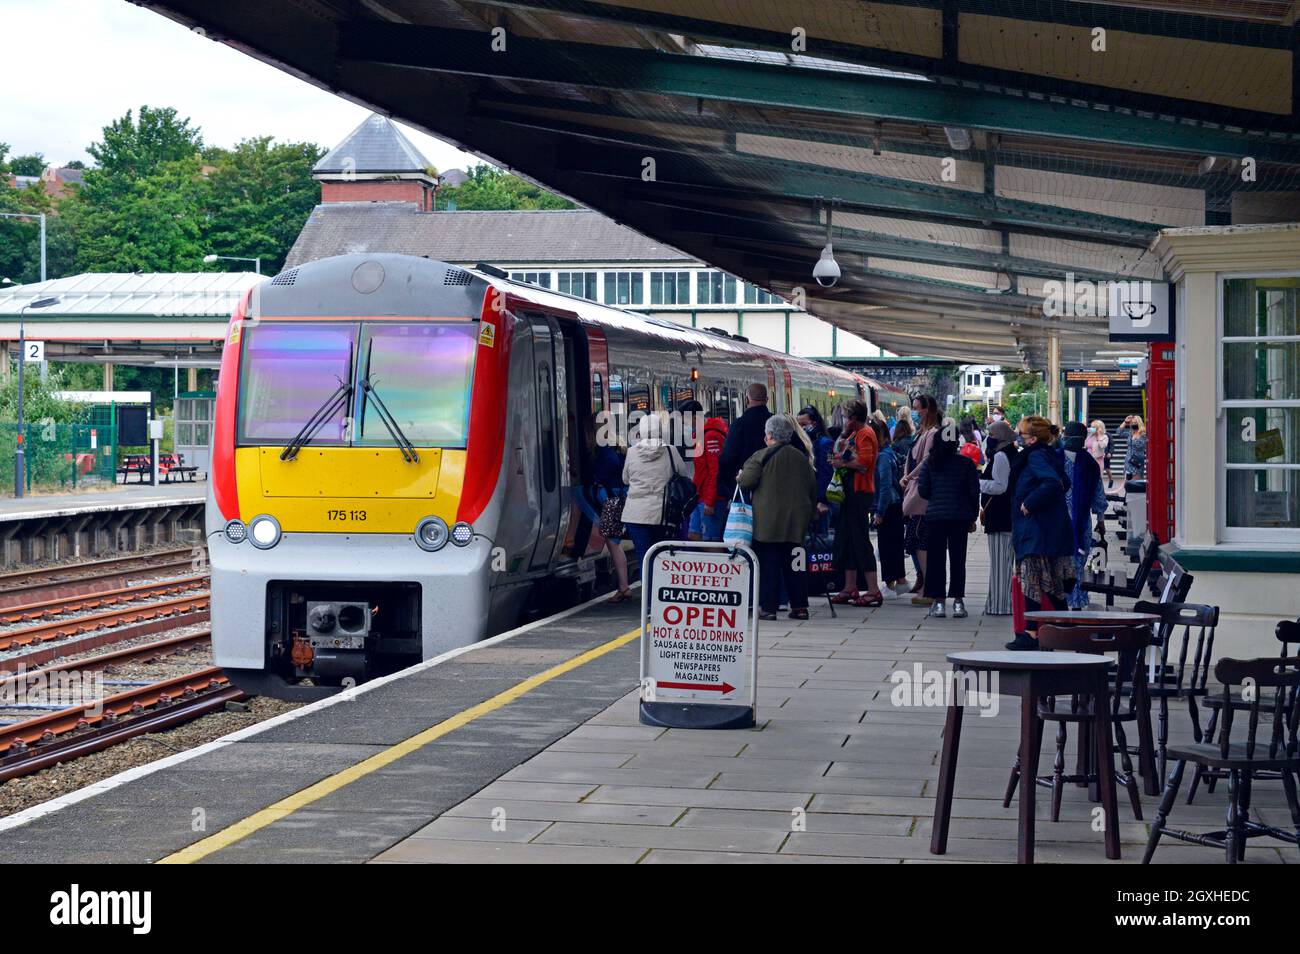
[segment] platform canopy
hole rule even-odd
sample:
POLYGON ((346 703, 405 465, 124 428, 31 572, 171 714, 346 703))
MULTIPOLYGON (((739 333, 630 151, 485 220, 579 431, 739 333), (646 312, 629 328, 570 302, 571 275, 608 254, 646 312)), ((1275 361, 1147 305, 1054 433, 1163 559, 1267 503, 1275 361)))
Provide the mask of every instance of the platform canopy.
POLYGON ((1048 284, 1163 277, 1149 246, 1160 227, 1288 221, 1300 218, 1300 130, 1296 110, 1297 3, 1262 0, 1157 0, 1141 3, 987 0, 859 1, 855 0, 299 0, 136 0, 239 49, 502 164, 652 237, 787 297, 805 288, 809 310, 896 353, 926 353, 966 361, 1045 366, 1048 335, 1058 334, 1067 365, 1106 363, 1105 321, 1087 314, 1044 315, 1048 284), (819 289, 810 274, 824 243, 826 209, 833 210, 832 241, 844 275, 834 289, 819 289))
POLYGON ((196 273, 88 273, 0 289, 0 341, 17 341, 20 315, 28 338, 46 340, 48 357, 63 361, 89 361, 97 363, 161 364, 187 366, 217 367, 230 316, 244 293, 267 277, 249 272, 200 272, 196 273), (32 302, 55 297, 58 303, 38 309, 30 309, 32 302))

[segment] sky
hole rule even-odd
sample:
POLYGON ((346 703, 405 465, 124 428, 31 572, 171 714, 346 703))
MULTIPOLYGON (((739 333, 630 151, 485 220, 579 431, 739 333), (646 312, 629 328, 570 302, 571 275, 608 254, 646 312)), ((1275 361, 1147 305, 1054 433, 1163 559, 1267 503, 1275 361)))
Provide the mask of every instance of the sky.
MULTIPOLYGON (((125 0, 0 0, 0 21, 3 25, 3 53, 0 57, 0 142, 10 143, 10 156, 41 152, 52 165, 77 159, 93 164, 84 147, 101 138, 101 128, 130 109, 171 106, 201 129, 205 144, 228 147, 247 137, 270 135, 281 141, 309 141, 331 149, 368 115, 369 111, 125 0)), ((462 168, 479 160, 425 134, 400 126, 436 169, 462 168)))

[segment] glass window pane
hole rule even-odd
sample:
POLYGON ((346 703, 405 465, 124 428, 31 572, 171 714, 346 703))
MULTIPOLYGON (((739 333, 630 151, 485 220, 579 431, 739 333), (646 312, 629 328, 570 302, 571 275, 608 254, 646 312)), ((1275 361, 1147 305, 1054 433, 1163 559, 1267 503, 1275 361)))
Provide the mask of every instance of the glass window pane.
MULTIPOLYGON (((248 442, 286 442, 294 437, 339 386, 339 382, 351 380, 357 328, 351 323, 262 322, 245 330, 239 403, 240 440, 248 442)), ((314 443, 339 444, 343 440, 346 408, 342 408, 316 432, 314 443)))
POLYGON ((1300 529, 1300 516, 1296 503, 1300 495, 1300 470, 1282 469, 1263 470, 1227 470, 1227 525, 1231 527, 1300 529))
POLYGON ((617 280, 616 273, 608 272, 604 274, 604 304, 617 304, 616 284, 617 280))
POLYGON ((565 294, 570 294, 570 273, 562 272, 558 276, 558 292, 565 294))
POLYGON ((642 304, 644 301, 644 293, 643 289, 644 281, 644 274, 641 272, 633 272, 631 275, 631 288, 630 303, 635 304, 642 304))
POLYGON ((177 443, 183 445, 193 445, 193 429, 194 425, 190 423, 177 423, 177 443))
POLYGON ((1272 277, 1248 279, 1229 279, 1224 281, 1224 332, 1227 337, 1285 336, 1300 335, 1300 308, 1300 277, 1272 277))
POLYGON ((728 304, 734 304, 737 300, 737 294, 736 279, 729 275, 724 276, 724 296, 723 301, 728 304))
MULTIPOLYGON (((362 354, 366 355, 365 370, 378 396, 409 441, 418 446, 463 447, 466 443, 477 329, 474 324, 385 324, 366 325, 362 354)), ((356 444, 393 446, 397 443, 385 425, 374 402, 358 395, 363 408, 355 440, 356 444)))
POLYGON ((1300 397, 1300 342, 1259 342, 1255 343, 1225 343, 1223 357, 1225 384, 1226 399, 1282 400, 1300 397))
POLYGON ((747 304, 755 304, 758 300, 758 288, 745 282, 744 287, 744 302, 747 304))
POLYGON ((690 272, 679 272, 677 275, 677 303, 685 305, 690 303, 690 272))
POLYGON ((194 446, 207 446, 210 442, 210 425, 206 424, 196 424, 194 436, 195 437, 194 446))
POLYGON ((650 280, 651 304, 665 304, 664 291, 664 274, 655 272, 657 273, 651 273, 650 280))
POLYGON ((537 282, 541 287, 550 289, 552 277, 550 272, 542 272, 538 274, 537 282))
POLYGON ((1300 408, 1247 408, 1233 407, 1224 409, 1226 428, 1227 458, 1229 463, 1263 464, 1300 463, 1300 408))
POLYGON ((586 275, 586 285, 587 289, 585 297, 595 302, 598 296, 597 287, 597 273, 589 271, 586 275))
POLYGON ((625 272, 617 273, 617 303, 621 305, 625 305, 629 303, 630 287, 629 273, 625 272))

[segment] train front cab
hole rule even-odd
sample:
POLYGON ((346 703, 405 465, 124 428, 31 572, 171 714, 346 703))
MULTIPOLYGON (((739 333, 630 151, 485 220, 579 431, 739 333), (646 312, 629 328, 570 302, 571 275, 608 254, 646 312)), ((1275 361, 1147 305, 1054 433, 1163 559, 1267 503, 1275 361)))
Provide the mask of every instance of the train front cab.
POLYGON ((590 379, 588 336, 578 320, 532 308, 471 273, 419 258, 368 254, 313 262, 260 287, 233 318, 220 378, 207 523, 212 580, 214 656, 232 678, 251 692, 302 696, 285 683, 348 684, 469 644, 512 625, 541 588, 536 583, 582 566, 592 531, 571 503, 571 486, 583 479, 577 422, 591 413, 589 391, 573 383, 590 379), (340 409, 295 453, 285 453, 305 422, 349 382, 352 430, 340 409), (379 397, 413 446, 407 452, 384 423, 374 397, 379 397))

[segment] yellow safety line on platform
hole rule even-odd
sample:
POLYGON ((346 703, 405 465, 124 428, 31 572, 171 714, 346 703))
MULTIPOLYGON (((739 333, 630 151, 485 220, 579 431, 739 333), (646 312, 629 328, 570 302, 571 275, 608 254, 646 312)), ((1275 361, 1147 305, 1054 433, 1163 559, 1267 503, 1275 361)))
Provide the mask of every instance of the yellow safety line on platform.
POLYGON ((641 634, 640 627, 523 681, 504 691, 376 754, 281 800, 220 831, 159 860, 159 864, 184 864, 196 862, 243 839, 257 831, 410 754, 489 713, 498 710, 543 684, 590 662, 635 640, 641 634))

